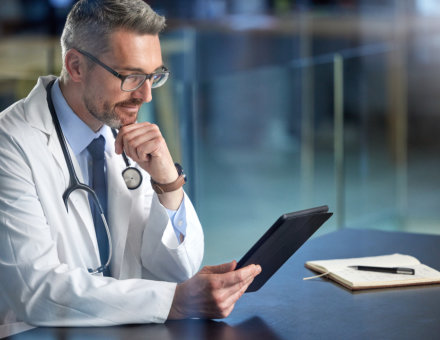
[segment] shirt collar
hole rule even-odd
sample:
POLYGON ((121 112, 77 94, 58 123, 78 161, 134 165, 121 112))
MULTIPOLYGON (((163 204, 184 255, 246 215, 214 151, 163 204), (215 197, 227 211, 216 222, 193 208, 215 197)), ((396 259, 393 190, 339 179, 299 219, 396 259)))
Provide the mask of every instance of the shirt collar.
POLYGON ((106 138, 106 151, 108 151, 109 144, 107 141, 108 132, 109 128, 104 124, 96 133, 75 114, 66 101, 61 91, 59 84, 59 79, 57 79, 53 85, 51 94, 53 103, 64 135, 75 155, 79 155, 92 141, 94 139, 102 135, 106 138))

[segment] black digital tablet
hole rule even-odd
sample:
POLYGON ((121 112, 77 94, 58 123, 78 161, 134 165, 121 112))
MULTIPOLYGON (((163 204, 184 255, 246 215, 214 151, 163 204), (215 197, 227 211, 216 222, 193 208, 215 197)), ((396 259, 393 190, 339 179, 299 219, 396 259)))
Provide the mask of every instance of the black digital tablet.
POLYGON ((254 280, 245 292, 252 292, 256 291, 263 286, 276 271, 306 242, 332 215, 328 210, 328 206, 321 206, 319 207, 303 210, 282 215, 265 233, 239 261, 236 270, 250 264, 258 264, 262 267, 262 271, 254 280))

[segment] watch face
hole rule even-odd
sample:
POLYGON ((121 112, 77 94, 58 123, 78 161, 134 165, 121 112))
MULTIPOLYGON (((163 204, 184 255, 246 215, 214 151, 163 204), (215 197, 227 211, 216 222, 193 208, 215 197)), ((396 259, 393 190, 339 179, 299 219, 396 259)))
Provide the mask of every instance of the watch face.
POLYGON ((179 176, 182 175, 183 175, 185 183, 187 182, 187 177, 183 170, 182 166, 178 163, 177 162, 175 163, 174 164, 177 170, 179 176))
POLYGON ((127 167, 122 173, 122 175, 126 184, 128 189, 132 190, 136 189, 141 185, 142 181, 142 176, 140 170, 136 168, 132 167, 127 167))

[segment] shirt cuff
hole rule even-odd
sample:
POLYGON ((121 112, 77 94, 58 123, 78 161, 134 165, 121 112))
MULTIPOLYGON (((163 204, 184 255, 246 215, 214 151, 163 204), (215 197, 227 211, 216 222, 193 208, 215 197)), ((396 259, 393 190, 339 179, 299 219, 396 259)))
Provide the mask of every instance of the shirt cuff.
POLYGON ((175 233, 177 238, 180 243, 180 239, 181 241, 180 235, 186 236, 187 221, 186 218, 185 197, 184 195, 184 197, 181 204, 178 209, 179 210, 174 210, 166 209, 175 233))

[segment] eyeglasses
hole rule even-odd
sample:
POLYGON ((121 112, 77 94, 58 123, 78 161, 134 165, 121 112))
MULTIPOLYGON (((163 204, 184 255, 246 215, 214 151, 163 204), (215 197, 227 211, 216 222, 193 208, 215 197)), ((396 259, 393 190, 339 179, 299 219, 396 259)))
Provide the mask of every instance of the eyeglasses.
POLYGON ((146 80, 151 80, 151 88, 157 88, 161 86, 166 82, 168 78, 170 73, 168 69, 163 65, 161 70, 153 73, 147 74, 138 74, 122 75, 117 72, 86 51, 79 49, 75 49, 79 52, 87 57, 94 62, 102 67, 121 80, 121 90, 127 92, 135 91, 136 90, 143 85, 146 80))

